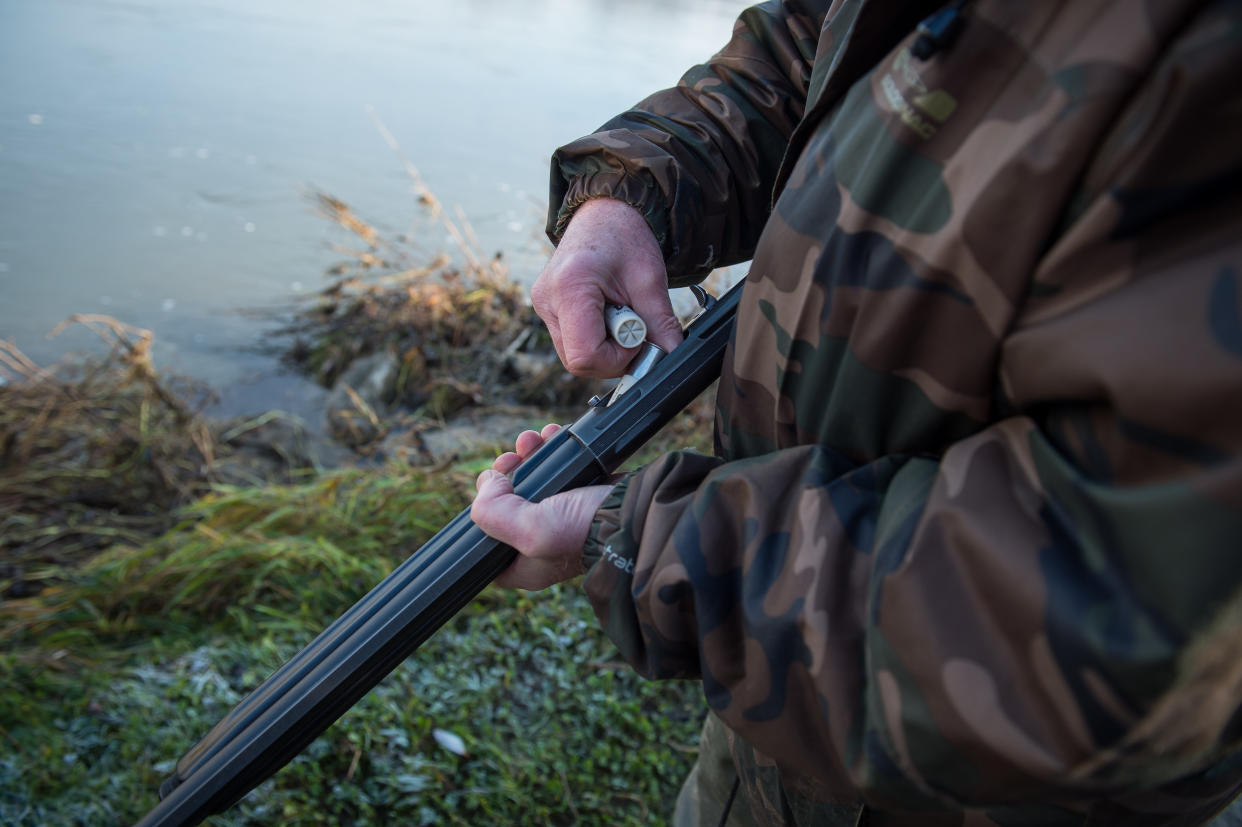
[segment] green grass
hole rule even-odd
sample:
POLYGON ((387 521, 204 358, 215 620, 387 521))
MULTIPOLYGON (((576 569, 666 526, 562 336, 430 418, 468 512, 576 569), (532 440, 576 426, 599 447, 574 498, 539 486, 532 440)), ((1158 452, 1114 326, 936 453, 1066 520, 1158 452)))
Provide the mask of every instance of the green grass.
MULTIPOLYGON (((340 472, 297 486, 219 489, 186 510, 178 527, 140 548, 118 546, 79 568, 55 573, 59 585, 36 597, 0 605, 0 824, 131 824, 155 803, 155 789, 177 758, 253 687, 339 615, 466 503, 482 459, 431 475, 394 465, 379 470, 340 472)), ((618 661, 575 583, 534 594, 489 589, 277 775, 211 824, 482 824, 487 823, 660 824, 668 817, 680 780, 693 761, 703 706, 697 682, 645 683, 618 661), (459 736, 467 753, 459 756, 436 742, 436 729, 459 736)))

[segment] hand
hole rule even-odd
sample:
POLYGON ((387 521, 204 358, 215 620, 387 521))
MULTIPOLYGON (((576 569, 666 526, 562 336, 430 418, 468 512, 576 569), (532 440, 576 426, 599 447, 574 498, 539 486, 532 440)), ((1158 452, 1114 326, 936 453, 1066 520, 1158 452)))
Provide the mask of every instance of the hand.
POLYGON ((513 471, 559 429, 560 425, 548 424, 539 432, 525 431, 516 438, 515 451, 503 454, 494 461, 492 468, 481 473, 476 483, 477 493, 471 509, 471 518, 487 534, 517 549, 520 555, 494 582, 502 587, 538 590, 583 573, 581 558, 583 548, 594 514, 611 489, 609 485, 591 486, 556 494, 537 503, 532 503, 513 493, 512 484, 505 475, 513 471))
POLYGON ((674 315, 668 293, 666 273, 659 244, 639 211, 622 201, 597 197, 578 207, 552 257, 530 290, 533 307, 546 324, 561 361, 572 374, 602 378, 620 376, 635 354, 633 349, 622 348, 607 335, 603 313, 605 303, 629 306, 646 322, 649 340, 668 351, 682 342, 681 327, 674 315))

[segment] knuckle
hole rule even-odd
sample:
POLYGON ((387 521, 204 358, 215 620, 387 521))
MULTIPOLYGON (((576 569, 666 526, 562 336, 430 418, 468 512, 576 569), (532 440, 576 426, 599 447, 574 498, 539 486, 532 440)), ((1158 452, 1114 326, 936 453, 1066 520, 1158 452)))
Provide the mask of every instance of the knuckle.
POLYGON ((591 349, 580 347, 570 347, 567 342, 566 352, 562 360, 567 370, 576 375, 590 375, 599 365, 599 353, 591 349))
POLYGON ((567 354, 565 361, 565 368, 576 375, 587 375, 594 366, 594 360, 588 356, 577 354, 567 354))
POLYGON ((547 284, 548 274, 546 268, 533 284, 530 289, 530 295, 533 304, 537 305, 546 301, 548 290, 547 284))
POLYGON ((476 497, 471 506, 470 513, 472 521, 487 533, 490 526, 490 513, 487 508, 484 500, 480 497, 476 497))

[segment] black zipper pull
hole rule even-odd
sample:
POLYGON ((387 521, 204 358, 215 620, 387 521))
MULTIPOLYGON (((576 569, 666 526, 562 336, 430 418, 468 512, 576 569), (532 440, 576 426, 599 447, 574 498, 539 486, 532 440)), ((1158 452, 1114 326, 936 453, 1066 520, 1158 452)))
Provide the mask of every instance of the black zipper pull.
POLYGON ((965 21, 960 13, 965 0, 959 0, 931 15, 918 24, 917 29, 918 36, 911 48, 912 55, 921 60, 926 60, 939 51, 948 49, 959 33, 965 21))

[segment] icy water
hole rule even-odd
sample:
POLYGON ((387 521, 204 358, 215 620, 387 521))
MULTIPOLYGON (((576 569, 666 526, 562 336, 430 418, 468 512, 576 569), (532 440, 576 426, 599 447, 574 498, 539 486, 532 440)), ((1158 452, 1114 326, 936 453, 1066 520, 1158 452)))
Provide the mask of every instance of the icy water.
POLYGON ((504 250, 520 279, 532 280, 542 262, 540 243, 550 150, 594 128, 722 46, 743 3, 720 0, 528 0, 524 2, 384 0, 351 3, 315 0, 0 0, 0 335, 42 363, 94 343, 80 330, 49 340, 46 332, 72 313, 100 312, 155 332, 157 366, 207 380, 221 392, 220 414, 272 408, 312 411, 317 392, 299 379, 283 375, 255 346, 270 323, 242 311, 276 306, 323 283, 325 269, 340 258, 327 243, 337 237, 305 198, 311 187, 330 192, 385 229, 403 231, 420 218, 410 180, 372 122, 368 107, 385 123, 443 203, 464 208, 487 252, 504 250))

